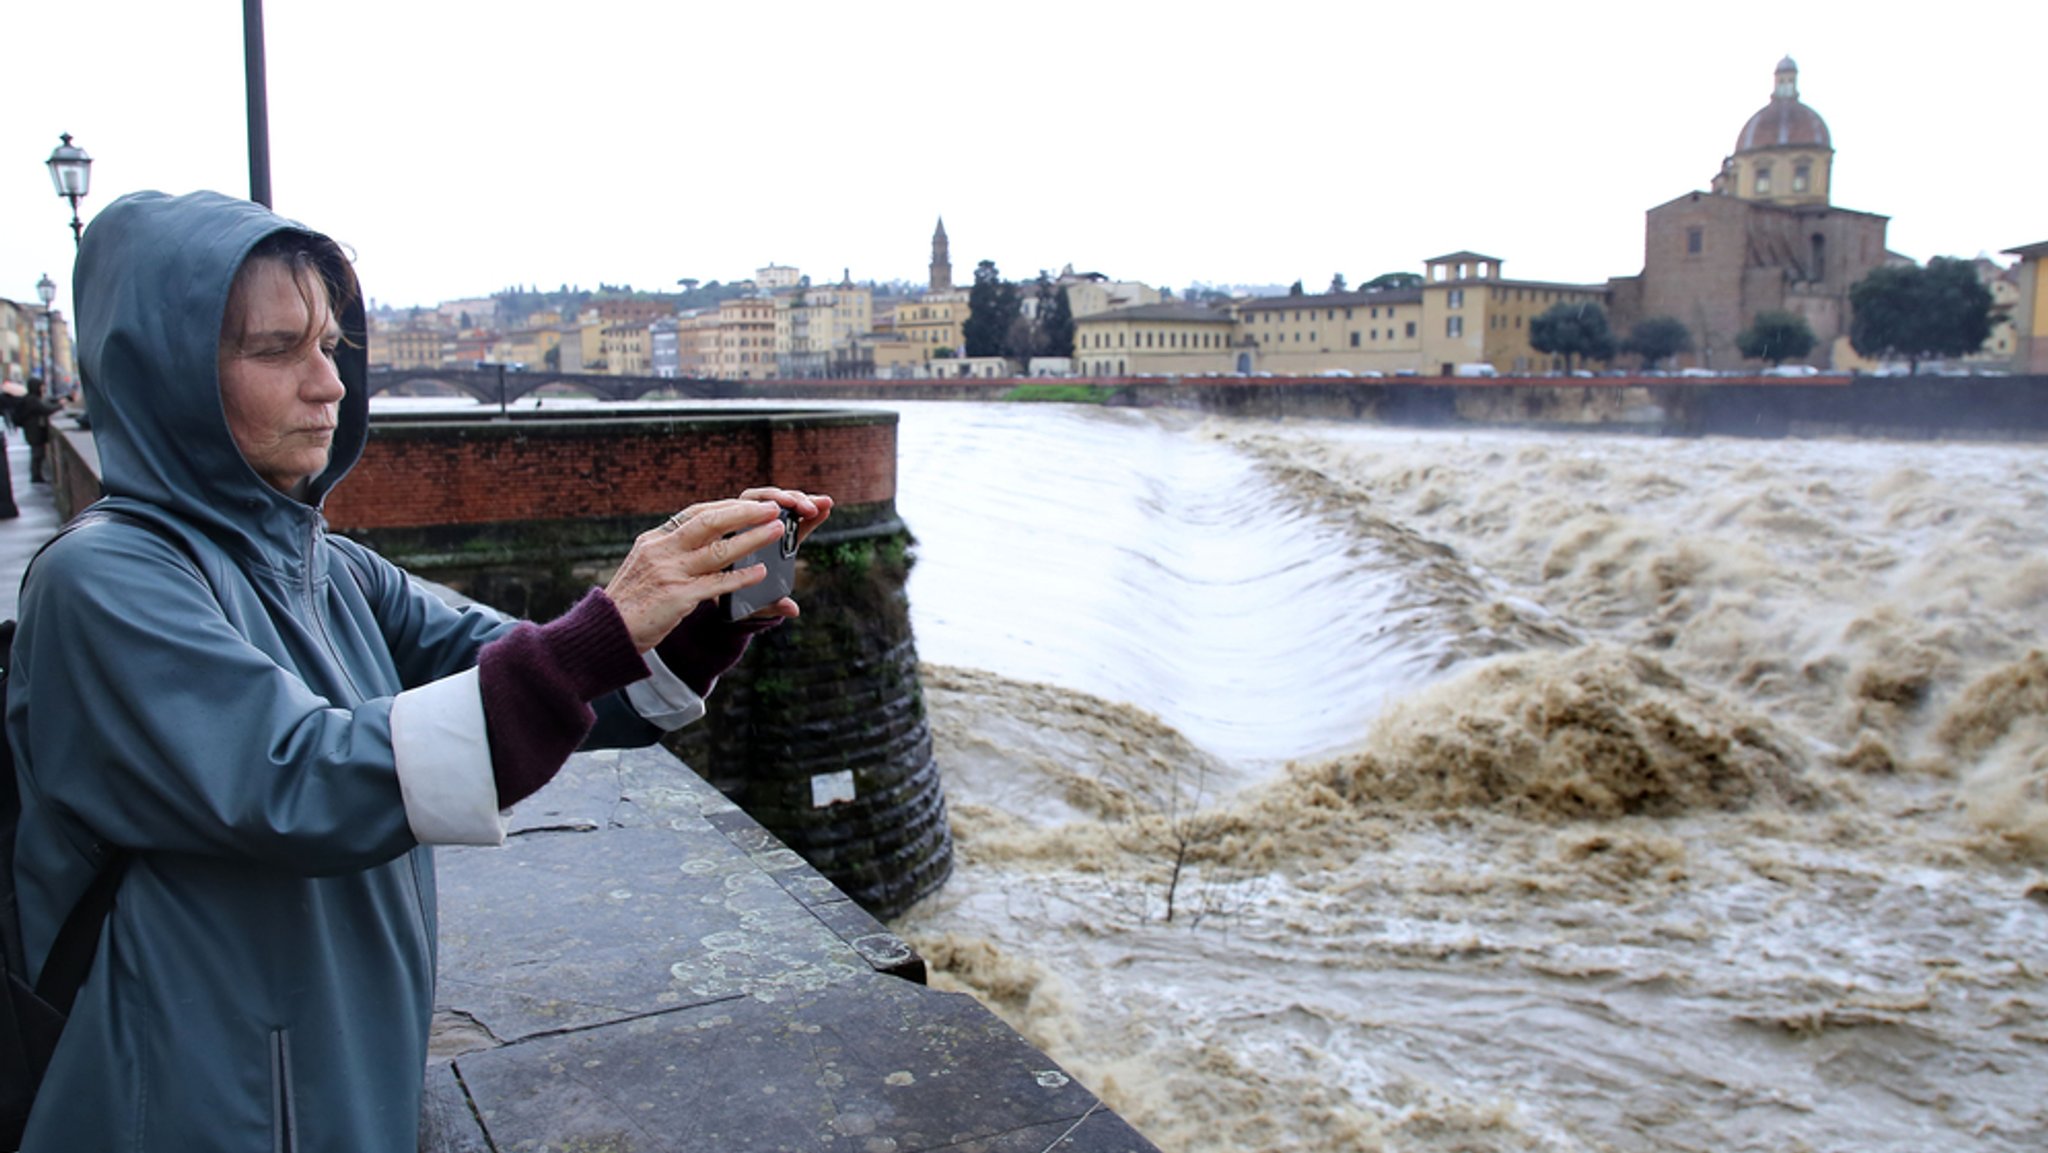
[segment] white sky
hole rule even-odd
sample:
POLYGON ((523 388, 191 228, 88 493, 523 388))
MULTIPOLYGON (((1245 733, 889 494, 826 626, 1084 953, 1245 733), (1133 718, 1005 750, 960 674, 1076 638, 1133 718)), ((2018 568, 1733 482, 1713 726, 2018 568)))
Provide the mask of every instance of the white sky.
MULTIPOLYGON (((1797 58, 1802 97, 1828 121, 1837 151, 1834 203, 1891 216, 1890 247, 1909 256, 1970 255, 2048 240, 2048 153, 2028 132, 2044 115, 2029 55, 2048 39, 2048 3, 1749 2, 1707 4, 1323 0, 1254 4, 1041 0, 1017 4, 588 0, 571 6, 510 0, 268 0, 266 26, 275 207, 352 245, 369 295, 399 305, 486 294, 512 284, 669 287, 680 277, 738 280, 772 259, 823 278, 924 280, 934 218, 945 216, 958 282, 989 258, 1012 280, 1066 264, 1159 285, 1352 281, 1464 247, 1504 258, 1510 277, 1587 282, 1641 270, 1644 210, 1707 184, 1747 118, 1767 102, 1778 58, 1797 58)), ((85 216, 127 190, 248 192, 240 4, 230 0, 24 0, 8 5, 0 67, 11 97, 0 128, 0 295, 28 302, 47 271, 68 304, 72 240, 42 162, 67 130, 96 160, 85 216)))

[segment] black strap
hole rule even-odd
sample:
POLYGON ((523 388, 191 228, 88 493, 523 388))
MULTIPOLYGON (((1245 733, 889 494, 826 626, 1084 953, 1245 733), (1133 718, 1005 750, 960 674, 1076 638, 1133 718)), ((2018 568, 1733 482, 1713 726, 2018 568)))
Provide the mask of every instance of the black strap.
MULTIPOLYGON (((91 883, 67 916, 45 960, 34 989, 37 996, 67 1017, 89 972, 107 916, 130 861, 130 854, 117 847, 102 847, 103 860, 91 883)), ((138 526, 171 543, 190 556, 187 545, 159 523, 94 504, 66 524, 30 558, 29 566, 58 538, 92 523, 112 521, 138 526)))
POLYGON ((100 869, 65 921, 49 953, 36 983, 36 995, 67 1017, 93 962, 103 927, 130 860, 130 855, 121 849, 110 850, 100 869))

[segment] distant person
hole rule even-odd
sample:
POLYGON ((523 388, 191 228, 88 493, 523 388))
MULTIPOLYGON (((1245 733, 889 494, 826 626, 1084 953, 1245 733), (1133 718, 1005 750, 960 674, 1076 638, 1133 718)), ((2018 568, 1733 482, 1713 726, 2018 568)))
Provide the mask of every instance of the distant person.
MULTIPOLYGON (((11 462, 7 453, 7 441, 4 429, 0 429, 0 519, 13 519, 21 515, 13 495, 11 462)), ((25 386, 10 380, 0 384, 0 415, 10 424, 15 423, 17 407, 25 395, 25 386), (18 395, 16 389, 22 390, 18 395)))
POLYGON ((46 483, 46 460, 50 434, 50 417, 63 408, 62 401, 45 395, 44 380, 39 376, 30 376, 27 381, 25 395, 17 399, 12 408, 11 418, 22 433, 30 453, 30 478, 33 483, 46 483))
POLYGON ((544 785, 578 746, 642 746, 702 713, 702 697, 758 631, 799 613, 788 597, 738 623, 715 611, 717 597, 760 580, 759 566, 723 572, 730 560, 779 536, 781 508, 794 509, 805 535, 830 515, 831 498, 766 487, 689 508, 639 536, 612 581, 545 626, 449 607, 367 548, 327 533, 320 505, 358 458, 368 433, 363 295, 337 244, 254 204, 217 195, 134 194, 107 206, 85 234, 76 270, 79 351, 110 509, 155 527, 105 518, 61 537, 34 563, 23 591, 6 714, 23 804, 15 862, 27 966, 39 973, 58 926, 111 849, 129 860, 97 953, 28 1124, 23 1150, 365 1152, 413 1149, 434 994, 435 906, 432 844, 502 842, 502 812, 544 785))

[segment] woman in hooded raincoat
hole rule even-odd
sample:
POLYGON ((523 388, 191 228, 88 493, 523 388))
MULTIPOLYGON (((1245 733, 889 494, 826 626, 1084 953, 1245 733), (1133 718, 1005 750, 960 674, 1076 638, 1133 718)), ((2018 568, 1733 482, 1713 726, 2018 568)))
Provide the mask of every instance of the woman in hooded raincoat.
POLYGON ((744 649, 748 635, 798 611, 788 598, 737 625, 709 610, 719 595, 760 579, 759 568, 721 572, 734 558, 780 535, 779 509, 794 509, 806 534, 830 513, 830 498, 768 488, 687 509, 640 537, 612 582, 545 627, 447 607, 368 550, 326 532, 320 502, 356 461, 368 431, 364 315, 352 270, 334 242, 250 203, 220 196, 138 193, 108 206, 85 234, 76 272, 80 355, 110 507, 151 527, 106 518, 60 537, 33 565, 24 589, 6 712, 23 803, 14 867, 30 976, 111 847, 130 856, 115 905, 32 1114, 22 1149, 397 1151, 413 1148, 433 995, 435 915, 432 844, 501 842, 501 811, 540 787, 579 745, 644 745, 702 713, 701 696, 744 649))

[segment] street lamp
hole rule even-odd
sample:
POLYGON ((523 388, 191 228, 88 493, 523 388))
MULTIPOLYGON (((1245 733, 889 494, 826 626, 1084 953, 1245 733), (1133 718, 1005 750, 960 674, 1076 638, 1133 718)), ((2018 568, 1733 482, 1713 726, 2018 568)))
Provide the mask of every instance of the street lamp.
POLYGON ((78 215, 78 201, 89 193, 91 158, 82 148, 74 146, 70 133, 63 133, 61 146, 53 151, 46 163, 57 194, 71 203, 75 247, 82 242, 82 224, 78 215))
POLYGON ((55 384, 51 370, 51 361, 53 352, 50 325, 50 309, 56 294, 56 286, 46 272, 36 285, 37 294, 43 305, 40 329, 42 340, 41 358, 42 366, 41 374, 47 390, 55 392, 55 384))

